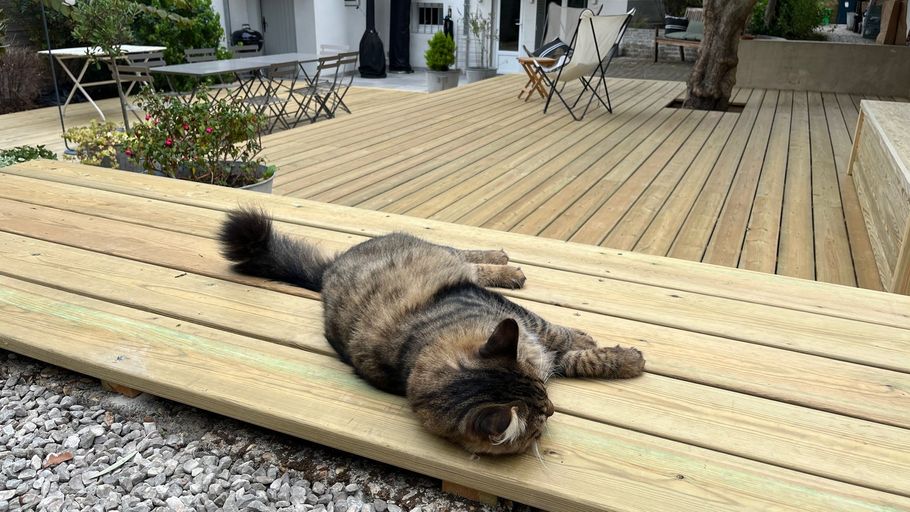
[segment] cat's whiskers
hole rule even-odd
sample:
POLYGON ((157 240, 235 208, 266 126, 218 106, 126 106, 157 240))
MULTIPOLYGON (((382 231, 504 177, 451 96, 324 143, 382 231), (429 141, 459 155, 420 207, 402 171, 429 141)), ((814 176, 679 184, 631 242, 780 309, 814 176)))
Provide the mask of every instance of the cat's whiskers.
POLYGON ((538 440, 533 440, 531 447, 531 451, 539 461, 544 471, 548 471, 548 468, 540 452, 538 440))

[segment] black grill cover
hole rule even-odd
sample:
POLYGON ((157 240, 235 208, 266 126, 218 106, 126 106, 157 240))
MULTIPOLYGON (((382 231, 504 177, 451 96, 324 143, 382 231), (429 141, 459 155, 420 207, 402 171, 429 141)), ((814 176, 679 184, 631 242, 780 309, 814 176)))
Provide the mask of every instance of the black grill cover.
POLYGON ((375 28, 374 0, 367 0, 367 10, 366 29, 359 46, 360 73, 362 78, 386 78, 386 65, 385 54, 383 44, 375 28))
POLYGON ((390 10, 389 65, 389 70, 392 71, 412 73, 413 71, 409 63, 409 42, 410 0, 391 0, 390 10))

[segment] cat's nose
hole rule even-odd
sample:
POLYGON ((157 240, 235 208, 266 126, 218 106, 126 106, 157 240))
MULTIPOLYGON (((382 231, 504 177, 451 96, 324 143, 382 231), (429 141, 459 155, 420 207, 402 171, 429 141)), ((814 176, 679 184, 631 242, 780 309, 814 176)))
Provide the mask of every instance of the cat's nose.
POLYGON ((552 402, 548 400, 546 409, 545 413, 547 417, 548 417, 552 416, 555 412, 555 408, 552 402))

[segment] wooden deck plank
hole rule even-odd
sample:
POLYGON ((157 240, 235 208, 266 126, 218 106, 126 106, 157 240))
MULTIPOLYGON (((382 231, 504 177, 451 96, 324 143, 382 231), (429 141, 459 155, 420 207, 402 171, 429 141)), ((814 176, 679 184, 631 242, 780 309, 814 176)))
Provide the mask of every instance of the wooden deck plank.
MULTIPOLYGON (((688 118, 690 113, 661 107, 660 111, 626 138, 616 144, 615 148, 601 156, 591 155, 585 159, 589 166, 585 173, 562 188, 557 181, 545 195, 548 200, 527 208, 531 214, 513 229, 517 232, 573 241, 572 237, 596 211, 603 201, 609 198, 615 190, 610 185, 625 179, 652 154, 657 146, 661 144, 688 118)), ((484 227, 507 229, 508 224, 489 224, 484 227)), ((530 201, 522 200, 526 206, 530 201)))
POLYGON ((737 115, 726 115, 716 112, 710 112, 676 155, 652 182, 636 201, 623 215, 606 239, 602 242, 602 246, 623 250, 632 250, 657 214, 679 184, 688 169, 701 158, 712 153, 710 146, 717 146, 716 155, 720 152, 718 142, 732 130, 737 115), (724 134, 719 138, 716 134, 724 134))
POLYGON ((794 92, 791 120, 791 131, 788 155, 788 167, 785 185, 778 256, 777 274, 800 278, 815 279, 815 261, 814 230, 812 218, 812 194, 811 151, 809 129, 808 95, 804 92, 794 92))
MULTIPOLYGON (((623 119, 623 124, 613 123, 610 129, 592 132, 590 136, 575 141, 567 146, 564 151, 551 151, 552 159, 543 161, 540 167, 534 168, 539 172, 509 172, 481 187, 458 202, 440 210, 428 218, 479 226, 499 215, 503 221, 509 222, 535 210, 524 200, 513 209, 507 208, 544 181, 556 182, 558 191, 571 194, 579 183, 578 179, 599 156, 592 148, 596 147, 615 148, 617 152, 622 152, 621 142, 630 137, 639 139, 647 132, 643 126, 655 127, 665 114, 659 111, 659 104, 663 101, 659 95, 654 102, 646 106, 646 111, 630 111, 623 119), (548 168, 555 170, 550 172, 540 172, 548 168), (561 184, 571 184, 563 188, 561 184)), ((547 191, 552 191, 552 187, 546 187, 546 192, 529 197, 538 205, 549 197, 547 191)), ((556 205, 564 204, 560 198, 554 197, 547 202, 556 205)), ((562 132, 564 137, 573 136, 572 131, 562 132)))
MULTIPOLYGON (((505 104, 495 101, 495 94, 492 99, 481 101, 462 99, 460 104, 466 105, 458 117, 450 113, 443 116, 434 115, 433 111, 426 109, 416 116, 396 117, 396 121, 388 121, 384 112, 365 114, 359 129, 337 134, 311 130, 309 134, 317 134, 317 138, 290 139, 284 147, 271 142, 264 154, 278 165, 291 167, 294 171, 277 179, 275 190, 284 193, 309 192, 314 180, 319 183, 321 174, 332 176, 341 163, 349 163, 355 167, 365 159, 371 162, 376 158, 395 156, 411 146, 407 142, 416 136, 430 140, 439 139, 439 135, 463 123, 460 117, 470 117, 472 113, 480 114, 496 104, 505 111, 517 108, 514 104, 505 104), (278 154, 291 150, 291 157, 282 159, 278 154), (302 167, 294 166, 294 162, 302 162, 302 167), (377 148, 380 143, 388 147, 377 148)), ((468 126, 464 126, 461 131, 469 134, 468 126)))
MULTIPOLYGON (((535 133, 542 140, 546 140, 546 135, 565 127, 571 122, 567 119, 556 120, 541 118, 527 124, 528 106, 511 104, 510 116, 495 116, 493 111, 488 109, 478 116, 487 122, 475 120, 466 124, 473 135, 469 137, 453 140, 453 148, 435 160, 423 161, 415 165, 406 163, 398 168, 384 168, 367 182, 361 179, 352 180, 332 191, 332 195, 319 194, 306 197, 318 200, 329 200, 339 204, 363 206, 386 211, 395 211, 391 204, 409 190, 422 190, 428 186, 439 187, 440 178, 454 175, 458 177, 470 176, 476 168, 493 167, 496 163, 527 152, 529 148, 540 144, 527 138, 526 133, 535 133), (525 132, 503 129, 523 122, 525 132)), ((425 153, 426 147, 417 141, 407 140, 401 144, 421 154, 425 153)), ((471 120, 459 115, 459 125, 471 120)), ((627 96, 626 88, 621 88, 622 98, 627 96)))
POLYGON ((668 254, 707 181, 720 161, 729 159, 728 154, 736 144, 744 143, 758 112, 757 101, 749 102, 752 92, 743 90, 740 94, 740 99, 745 99, 746 107, 742 113, 738 115, 734 127, 728 132, 716 132, 705 146, 706 151, 700 154, 675 189, 672 196, 663 206, 655 219, 644 233, 634 250, 662 256, 668 254))
MULTIPOLYGON (((904 430, 726 391, 650 374, 631 386, 615 382, 556 380, 549 389, 559 412, 588 418, 645 433, 872 488, 906 494, 910 493, 910 450, 903 444, 908 434, 904 430), (798 460, 788 459, 795 450, 802 454, 798 460)), ((281 308, 276 308, 276 294, 269 291, 178 271, 14 235, 0 234, 1 272, 42 285, 210 327, 236 326, 234 333, 331 356, 333 352, 325 341, 308 333, 319 332, 321 320, 319 305, 314 300, 288 296, 279 297, 281 308), (137 276, 147 283, 174 283, 167 286, 146 286, 137 281, 137 276)))
POLYGON ((910 506, 909 499, 787 470, 558 413, 551 419, 546 460, 560 468, 555 474, 529 456, 502 459, 486 458, 469 461, 462 450, 425 433, 405 410, 404 401, 372 389, 334 359, 164 318, 151 318, 141 312, 3 277, 0 299, 8 312, 0 340, 5 348, 101 378, 122 382, 141 390, 399 466, 543 508, 555 510, 657 510, 681 507, 755 510, 773 508, 801 510, 878 510, 910 506), (111 343, 116 343, 126 357, 112 357, 111 343), (315 408, 321 411, 317 418, 309 412, 315 408), (289 409, 283 405, 293 402, 299 406, 289 409))
MULTIPOLYGON (((641 164, 624 175, 615 168, 591 191, 595 193, 602 190, 605 197, 601 205, 575 233, 569 240, 581 243, 589 243, 601 245, 609 232, 616 226, 624 212, 628 211, 665 166, 676 156, 686 141, 699 137, 693 132, 698 128, 706 129, 703 120, 708 117, 706 112, 692 112, 680 126, 676 129, 641 164)), ((626 165, 631 159, 627 158, 621 165, 626 165)))
MULTIPOLYGON (((548 304, 567 306, 580 311, 587 311, 769 346, 900 371, 910 371, 910 331, 818 315, 810 315, 781 308, 752 304, 746 309, 738 301, 613 280, 608 290, 594 293, 602 279, 577 273, 568 283, 561 284, 570 272, 525 264, 522 268, 530 283, 526 289, 505 291, 505 295, 548 304), (831 338, 836 336, 840 341, 836 347, 829 347, 831 338)), ((84 247, 87 242, 79 243, 78 237, 104 237, 100 227, 120 233, 125 229, 116 223, 69 212, 73 220, 67 220, 63 211, 0 199, 4 231, 41 238, 52 236, 59 242, 84 247), (71 225, 66 234, 53 226, 60 223, 71 225), (76 229, 77 222, 93 224, 91 228, 76 229), (30 211, 30 223, 18 219, 30 211), (45 229, 44 235, 32 229, 45 229)), ((196 254, 195 261, 182 270, 206 274, 204 260, 224 268, 213 240, 205 241, 192 237, 184 242, 193 249, 183 251, 175 250, 173 254, 196 254)), ((133 248, 139 244, 129 240, 148 236, 151 243, 164 244, 177 236, 166 232, 154 232, 147 235, 124 234, 110 238, 106 246, 112 252, 119 242, 133 248)), ((149 247, 115 253, 129 258, 147 261, 142 255, 149 247)), ((213 234, 216 224, 209 227, 213 234)))
MULTIPOLYGON (((739 271, 719 267, 544 239, 535 239, 531 244, 526 237, 508 233, 494 232, 500 245, 507 248, 515 262, 567 270, 593 276, 650 285, 755 303, 904 328, 910 327, 910 299, 870 291, 852 290, 850 298, 842 298, 842 287, 739 271), (855 297, 862 297, 863 310, 856 309, 855 297), (563 256, 570 246, 574 257, 568 260, 563 256)), ((49 183, 65 183, 134 196, 164 200, 176 204, 202 207, 223 211, 225 204, 246 204, 260 197, 245 192, 200 184, 173 183, 161 184, 153 176, 103 170, 87 173, 79 166, 67 162, 29 162, 4 170, 0 177, 5 183, 35 177, 49 183), (175 193, 189 185, 193 194, 175 193)), ((409 229, 430 239, 463 247, 479 246, 481 241, 475 229, 467 228, 462 232, 449 230, 444 237, 436 234, 442 224, 429 220, 386 214, 380 220, 348 208, 281 197, 272 197, 268 199, 273 215, 279 219, 293 218, 300 222, 295 213, 304 208, 314 216, 305 224, 315 227, 334 229, 357 235, 378 235, 394 229, 409 229)), ((58 207, 67 203, 65 193, 54 206, 58 207)), ((11 188, 0 186, 0 195, 11 188)))
POLYGON ((658 111, 624 138, 615 142, 607 139, 596 145, 600 149, 611 148, 602 154, 592 151, 563 168, 574 171, 569 176, 560 172, 545 180, 530 193, 530 197, 516 196, 511 207, 484 223, 484 227, 565 239, 574 232, 573 226, 578 226, 586 220, 605 197, 597 192, 609 187, 607 180, 614 176, 619 180, 631 173, 653 151, 655 146, 669 136, 673 129, 689 116, 663 107, 669 99, 665 97, 652 107, 658 111), (553 235, 556 230, 566 234, 553 235))
MULTIPOLYGON (((393 191, 391 204, 380 207, 385 211, 424 217, 428 217, 458 202, 481 203, 468 195, 480 194, 482 190, 503 188, 498 184, 520 182, 537 171, 542 173, 560 153, 555 150, 564 144, 567 136, 581 140, 599 135, 605 137, 617 130, 633 116, 630 112, 640 112, 643 106, 663 96, 670 88, 654 82, 648 89, 627 91, 623 89, 617 91, 617 100, 626 106, 606 129, 591 122, 576 129, 571 118, 567 117, 555 122, 558 129, 550 131, 540 138, 530 139, 525 137, 526 141, 508 158, 484 168, 464 179, 461 172, 450 172, 447 177, 434 183, 418 182, 416 186, 425 185, 418 190, 410 186, 393 191), (396 199, 402 192, 408 195, 396 199)), ((357 205, 370 208, 383 204, 384 194, 357 205)), ((476 170, 469 167, 468 174, 476 170)))
POLYGON ((847 124, 847 114, 843 112, 835 95, 829 92, 822 95, 832 146, 844 217, 854 270, 858 286, 869 289, 881 289, 882 284, 875 260, 871 243, 852 177, 848 175, 848 162, 853 140, 851 134, 856 125, 854 115, 852 125, 847 124))
MULTIPOLYGON (((849 138, 861 95, 834 95, 820 101, 828 129, 829 156, 812 153, 812 132, 805 128, 805 152, 800 152, 803 124, 794 116, 790 135, 781 227, 762 236, 759 229, 749 228, 755 203, 738 208, 755 184, 755 172, 735 172, 740 162, 728 166, 735 151, 743 152, 750 136, 711 135, 682 170, 675 156, 658 169, 659 158, 635 167, 637 157, 661 147, 653 136, 629 139, 637 144, 628 158, 623 147, 596 144, 575 159, 557 158, 579 144, 589 144, 592 137, 603 139, 644 114, 659 87, 683 87, 680 83, 612 78, 608 80, 618 107, 613 116, 597 108, 582 123, 575 123, 561 110, 542 115, 540 101, 516 102, 513 94, 523 84, 521 77, 511 74, 437 94, 365 92, 350 98, 359 105, 354 114, 266 136, 264 156, 279 167, 275 188, 277 193, 418 216, 428 217, 532 234, 548 229, 565 232, 552 237, 582 240, 659 255, 695 257, 700 252, 711 261, 734 266, 757 253, 750 248, 761 245, 763 265, 751 264, 750 268, 770 269, 769 250, 778 245, 775 273, 817 279, 816 264, 837 274, 857 276, 857 285, 878 288, 867 252, 850 184, 840 173, 824 172, 814 177, 826 182, 838 177, 838 184, 816 183, 815 192, 832 199, 838 190, 846 226, 838 234, 836 209, 813 209, 811 196, 803 202, 803 192, 813 193, 812 176, 806 177, 799 167, 839 165, 842 138, 838 120, 843 119, 849 138), (820 228, 834 227, 829 236, 848 236, 849 259, 843 249, 823 252, 805 248, 805 236, 827 237, 815 227, 814 215, 822 217, 820 228), (631 190, 650 181, 657 198, 637 196, 631 190), (628 169, 629 184, 613 198, 628 169), (716 209, 717 200, 723 205, 729 192, 731 205, 716 209), (719 141, 723 140, 722 159, 716 154, 719 141)), ((734 102, 767 92, 736 88, 734 102)), ((750 133, 757 119, 747 111, 743 129, 750 133)), ((758 162, 742 161, 743 167, 754 170, 758 162)), ((823 144, 824 134, 815 131, 815 142, 823 144)), ((50 121, 52 112, 40 112, 50 121)), ((801 109, 797 93, 796 110, 801 109)))
POLYGON ((811 153, 812 191, 812 204, 815 239, 816 269, 816 278, 821 281, 852 286, 856 285, 855 272, 852 265, 846 262, 852 262, 852 256, 844 218, 844 214, 833 150, 822 98, 820 93, 808 92, 811 153))
POLYGON ((789 140, 791 128, 792 91, 781 91, 779 97, 769 141, 754 198, 749 201, 752 205, 742 250, 737 267, 774 274, 777 264, 778 243, 779 239, 787 169, 789 140))
POLYGON ((779 96, 779 91, 768 90, 765 94, 760 112, 746 146, 744 154, 733 177, 725 199, 718 215, 716 224, 707 245, 702 261, 709 263, 736 267, 740 258, 748 224, 765 160, 767 159, 779 96))
MULTIPOLYGON (((4 206, 11 216, 2 224, 14 232, 73 246, 92 247, 123 257, 189 272, 250 284, 259 281, 230 273, 220 259, 212 236, 221 218, 220 212, 193 215, 194 222, 183 221, 209 237, 189 236, 146 229, 131 235, 129 226, 95 218, 47 210, 50 216, 38 218, 39 209, 27 208, 20 211, 4 206), (189 247, 184 252, 178 249, 168 252, 156 248, 158 241, 168 239, 177 247, 189 247), (32 222, 16 221, 23 212, 32 212, 32 222)), ((882 395, 874 383, 879 370, 870 371, 844 363, 831 363, 839 368, 819 372, 814 385, 798 361, 817 367, 829 365, 820 363, 815 358, 794 353, 780 352, 772 357, 759 354, 767 348, 756 346, 757 353, 743 360, 745 373, 741 373, 717 384, 766 396, 769 391, 787 402, 802 403, 826 410, 837 410, 857 417, 870 417, 883 422, 905 422, 900 389, 908 388, 909 384, 899 384, 904 377, 885 372, 881 386, 896 390, 882 395), (755 377, 752 360, 777 360, 785 376, 777 385, 765 374, 755 377), (854 373, 856 385, 847 385, 841 380, 854 373), (846 399, 855 391, 859 393, 853 401, 846 399)), ((528 274, 532 283, 526 294, 507 292, 521 302, 556 320, 582 326, 604 339, 639 345, 646 341, 648 354, 662 353, 662 344, 670 343, 666 359, 649 356, 649 368, 665 374, 664 364, 678 369, 668 371, 687 380, 699 381, 729 372, 731 361, 743 356, 721 356, 727 349, 716 343, 706 343, 700 327, 693 330, 695 336, 649 325, 640 318, 623 321, 619 318, 630 316, 627 311, 637 307, 634 302, 620 301, 615 312, 601 312, 615 317, 610 319, 584 312, 596 310, 585 307, 572 315, 546 305, 577 303, 576 299, 553 297, 553 291, 544 291, 553 280, 544 272, 536 271, 528 274), (700 364, 714 365, 721 361, 723 371, 698 368, 700 364), (692 352, 694 346, 705 346, 701 355, 692 352)), ((295 225, 282 226, 287 232, 318 241, 325 247, 339 249, 359 240, 348 234, 337 234, 333 231, 302 229, 295 225)), ((147 219, 169 219, 167 211, 146 211, 144 206, 131 213, 139 223, 147 219)), ((620 288, 618 294, 636 298, 649 305, 656 299, 654 295, 631 288, 620 288)), ((313 296, 310 292, 274 283, 264 285, 298 294, 313 296)), ((831 333, 820 336, 827 341, 850 325, 841 323, 831 326, 831 333)), ((890 339, 894 334, 874 334, 875 325, 870 325, 861 332, 877 338, 890 339)), ((657 303, 654 316, 672 314, 673 308, 657 303)), ((692 303, 699 309, 716 309, 717 305, 692 303)), ((826 324, 827 320, 816 322, 811 319, 794 322, 801 325, 811 323, 826 324)), ((170 215, 175 219, 184 218, 185 213, 177 211, 170 215)), ((581 288, 596 288, 601 285, 580 283, 581 288)), ((693 300, 679 295, 677 301, 693 300)), ((740 344, 736 351, 749 351, 740 344)), ((897 354, 896 359, 908 359, 897 354)))

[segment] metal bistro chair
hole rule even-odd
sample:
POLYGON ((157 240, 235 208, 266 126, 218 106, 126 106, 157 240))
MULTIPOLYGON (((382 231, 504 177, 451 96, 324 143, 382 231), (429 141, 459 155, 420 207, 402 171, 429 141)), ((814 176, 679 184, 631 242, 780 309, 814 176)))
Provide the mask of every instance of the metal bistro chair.
MULTIPOLYGON (((184 52, 187 63, 210 62, 217 60, 217 48, 186 48, 184 52)), ((211 99, 217 99, 221 92, 225 91, 229 97, 236 84, 230 82, 226 82, 223 75, 217 76, 217 83, 213 83, 207 80, 206 90, 214 92, 211 99)))
POLYGON ((331 103, 331 107, 327 113, 329 118, 334 118, 336 112, 339 107, 349 114, 352 113, 343 100, 349 89, 352 84, 357 66, 359 52, 348 52, 338 54, 338 67, 335 76, 335 82, 331 88, 332 93, 328 99, 327 108, 329 103, 331 103))
POLYGON ((290 63, 270 65, 267 70, 263 82, 265 89, 264 94, 262 94, 244 99, 245 103, 252 105, 257 113, 264 114, 267 120, 271 120, 267 127, 268 132, 272 132, 279 123, 287 130, 297 123, 300 117, 295 114, 293 124, 285 117, 291 114, 287 110, 288 103, 293 99, 299 71, 297 62, 290 63))
POLYGON ((296 121, 299 122, 305 117, 312 123, 316 122, 322 113, 328 118, 333 116, 334 109, 332 105, 332 101, 338 81, 338 71, 342 67, 341 62, 342 58, 340 54, 319 58, 315 74, 304 86, 293 90, 293 96, 299 108, 296 121))

